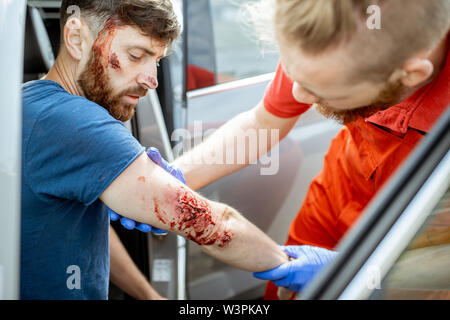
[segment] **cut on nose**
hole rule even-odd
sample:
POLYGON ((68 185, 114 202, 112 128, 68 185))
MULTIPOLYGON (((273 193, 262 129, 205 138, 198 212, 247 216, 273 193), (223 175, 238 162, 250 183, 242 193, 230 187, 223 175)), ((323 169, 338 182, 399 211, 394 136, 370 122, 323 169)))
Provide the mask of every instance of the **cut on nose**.
POLYGON ((138 83, 145 87, 147 89, 152 90, 157 88, 158 86, 158 82, 156 78, 156 77, 148 75, 140 75, 138 79, 138 83))

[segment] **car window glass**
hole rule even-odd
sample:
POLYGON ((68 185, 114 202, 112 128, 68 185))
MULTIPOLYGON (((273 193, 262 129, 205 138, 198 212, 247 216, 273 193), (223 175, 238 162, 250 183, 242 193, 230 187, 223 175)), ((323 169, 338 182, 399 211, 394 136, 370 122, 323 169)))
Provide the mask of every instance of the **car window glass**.
POLYGON ((249 23, 250 19, 244 7, 249 0, 198 0, 194 1, 187 1, 188 23, 188 82, 187 91, 211 86, 218 84, 274 72, 278 62, 278 54, 274 46, 264 45, 257 38, 256 33, 249 23))
POLYGON ((374 296, 378 299, 405 299, 409 300, 424 299, 450 299, 450 192, 449 189, 428 219, 426 223, 400 257, 396 262, 391 270, 382 282, 380 290, 375 290, 374 296))

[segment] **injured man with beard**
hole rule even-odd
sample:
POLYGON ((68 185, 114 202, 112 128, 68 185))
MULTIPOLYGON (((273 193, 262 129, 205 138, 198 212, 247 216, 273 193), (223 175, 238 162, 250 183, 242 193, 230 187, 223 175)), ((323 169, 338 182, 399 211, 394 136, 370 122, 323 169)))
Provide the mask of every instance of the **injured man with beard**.
POLYGON ((134 114, 135 108, 139 98, 147 95, 148 91, 155 89, 158 85, 156 77, 156 66, 166 53, 167 44, 156 39, 151 40, 150 46, 143 45, 139 47, 132 44, 133 40, 143 36, 135 29, 126 27, 115 15, 107 21, 104 28, 100 32, 93 46, 89 60, 77 81, 78 85, 85 97, 107 109, 112 116, 121 121, 130 120, 134 114), (141 62, 147 58, 148 67, 141 62), (125 44, 128 52, 121 50, 125 44), (118 29, 124 31, 117 34, 118 29), (123 44, 118 48, 118 43, 123 44))
MULTIPOLYGON (((205 252, 234 267, 253 272, 269 270, 288 261, 288 257, 277 244, 230 206, 206 199, 184 184, 181 172, 164 162, 158 154, 150 159, 145 150, 122 123, 132 118, 138 100, 157 87, 157 69, 159 61, 167 54, 173 41, 179 37, 180 26, 170 0, 131 0, 127 1, 101 0, 63 0, 61 10, 61 49, 54 65, 44 79, 27 83, 23 87, 23 114, 22 155, 23 163, 22 196, 21 299, 107 299, 110 271, 112 280, 128 293, 132 294, 150 286, 120 247, 120 243, 109 223, 108 208, 125 218, 173 232, 197 243, 205 252), (80 15, 66 15, 76 5, 80 15)), ((149 298, 144 294, 135 298, 149 298)))

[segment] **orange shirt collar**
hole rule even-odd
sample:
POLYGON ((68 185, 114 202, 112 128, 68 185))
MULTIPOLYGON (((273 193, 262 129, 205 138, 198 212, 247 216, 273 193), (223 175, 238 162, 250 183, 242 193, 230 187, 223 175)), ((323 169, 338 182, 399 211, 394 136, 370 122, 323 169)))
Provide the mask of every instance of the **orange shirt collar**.
POLYGON ((439 117, 445 110, 450 102, 450 87, 449 83, 450 75, 450 55, 448 50, 445 65, 441 72, 432 82, 416 91, 413 95, 399 104, 377 113, 372 116, 365 119, 366 122, 370 122, 386 128, 395 133, 403 136, 407 131, 409 127, 424 132, 428 132, 439 117))

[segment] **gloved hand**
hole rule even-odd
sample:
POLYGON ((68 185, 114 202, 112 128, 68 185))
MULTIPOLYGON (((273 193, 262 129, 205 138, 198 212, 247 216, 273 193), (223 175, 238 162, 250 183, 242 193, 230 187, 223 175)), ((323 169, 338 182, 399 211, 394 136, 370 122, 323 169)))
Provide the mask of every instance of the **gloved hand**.
POLYGON ((119 215, 115 212, 108 208, 108 211, 110 218, 111 221, 116 221, 120 219, 120 221, 123 227, 129 230, 132 230, 136 228, 136 229, 146 233, 152 231, 153 233, 162 235, 168 233, 164 230, 162 230, 146 224, 142 223, 136 223, 135 221, 125 217, 123 217, 119 215))
POLYGON ((158 149, 152 147, 148 149, 147 153, 151 160, 157 164, 162 168, 180 181, 184 184, 186 184, 186 181, 180 169, 170 164, 163 159, 158 149))
POLYGON ((275 285, 287 288, 292 291, 298 292, 302 290, 320 270, 333 260, 338 253, 337 252, 318 247, 310 246, 280 246, 288 256, 296 259, 281 265, 269 271, 253 273, 253 276, 259 279, 266 280, 271 280, 275 285))
MULTIPOLYGON (((120 219, 121 223, 126 229, 131 230, 135 228, 143 232, 147 232, 152 231, 152 233, 161 235, 163 234, 167 234, 167 231, 159 229, 149 225, 141 223, 136 223, 135 221, 119 215, 110 209, 108 209, 109 215, 111 221, 116 221, 120 219)), ((166 162, 162 157, 158 149, 152 147, 148 149, 147 154, 153 162, 157 164, 166 171, 185 184, 186 182, 184 177, 180 169, 173 166, 166 162)))

